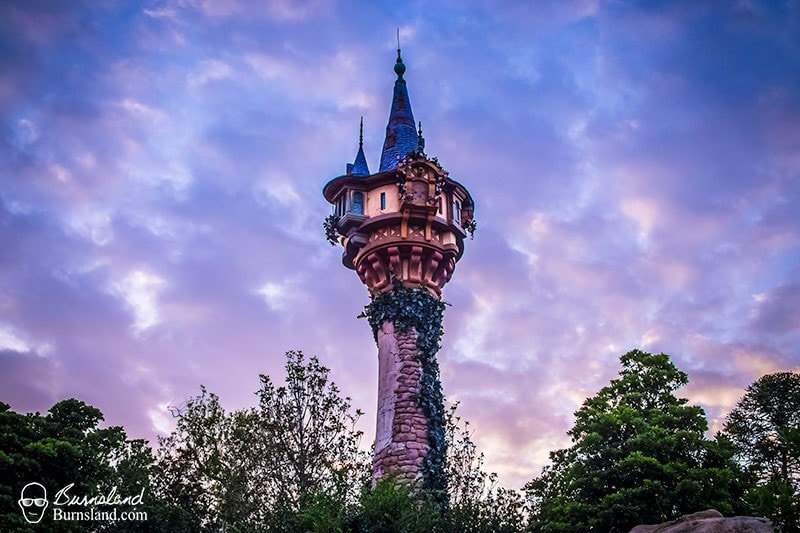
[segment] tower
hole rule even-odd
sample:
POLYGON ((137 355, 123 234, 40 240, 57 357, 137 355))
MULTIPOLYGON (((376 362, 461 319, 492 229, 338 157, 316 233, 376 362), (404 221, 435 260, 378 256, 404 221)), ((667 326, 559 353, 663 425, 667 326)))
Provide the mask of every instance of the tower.
POLYGON ((329 241, 343 245, 342 263, 356 271, 372 297, 362 316, 368 318, 378 347, 378 401, 373 470, 373 480, 392 475, 404 483, 446 493, 446 482, 443 471, 445 450, 443 397, 435 355, 440 346, 444 305, 441 299, 443 286, 451 279, 456 263, 463 255, 465 236, 475 230, 474 203, 467 189, 449 176, 436 159, 425 155, 421 126, 415 124, 404 76, 406 69, 398 47, 394 71, 397 76, 378 173, 370 174, 363 149, 363 118, 358 150, 354 163, 347 165, 346 174, 330 180, 323 189, 324 198, 333 205, 333 213, 324 221, 329 241))

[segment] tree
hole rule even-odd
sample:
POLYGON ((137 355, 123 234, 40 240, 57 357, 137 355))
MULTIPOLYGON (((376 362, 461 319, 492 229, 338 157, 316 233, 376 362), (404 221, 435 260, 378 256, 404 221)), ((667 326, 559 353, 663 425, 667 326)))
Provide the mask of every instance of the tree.
POLYGON ((196 531, 220 529, 226 524, 236 523, 240 525, 249 512, 241 510, 247 506, 248 492, 239 490, 239 479, 246 472, 242 457, 236 453, 241 446, 241 431, 237 432, 236 421, 247 418, 247 413, 229 414, 224 411, 217 396, 201 387, 201 394, 189 400, 179 414, 175 430, 168 437, 160 437, 157 458, 158 467, 155 473, 155 487, 160 497, 183 510, 190 528, 196 531), (234 504, 233 494, 241 494, 239 501, 234 504))
POLYGON ((368 456, 358 448, 361 435, 354 427, 361 411, 351 412, 350 398, 342 398, 337 387, 328 377, 329 370, 313 357, 307 361, 301 352, 287 352, 285 385, 276 387, 270 376, 262 375, 258 407, 228 413, 221 407, 218 397, 202 389, 200 396, 188 402, 179 416, 176 429, 169 437, 161 439, 158 457, 161 468, 159 484, 166 499, 186 510, 195 529, 213 530, 238 528, 248 530, 291 531, 316 512, 333 513, 329 520, 338 520, 348 507, 356 504, 361 487, 368 476, 368 456))
MULTIPOLYGON (((177 531, 170 509, 161 505, 154 497, 150 483, 151 470, 154 460, 150 449, 143 440, 130 440, 121 426, 102 428, 98 426, 105 418, 100 410, 72 397, 54 404, 46 414, 20 414, 11 410, 8 404, 0 403, 0 531, 32 531, 31 526, 24 520, 17 503, 23 487, 32 481, 44 486, 51 498, 59 490, 71 484, 70 494, 76 496, 107 494, 114 488, 119 495, 135 495, 144 490, 143 505, 137 505, 135 510, 148 513, 148 521, 112 524, 97 523, 92 526, 97 530, 125 531, 128 526, 131 531, 168 530, 177 531)), ((50 516, 46 515, 40 525, 52 531, 84 531, 86 524, 79 522, 53 522, 50 516)), ((120 507, 119 512, 135 509, 120 507)), ((80 507, 68 510, 88 510, 80 507)))
POLYGON ((734 512, 737 472, 724 445, 706 439, 707 422, 701 407, 687 405, 688 400, 675 397, 674 391, 688 383, 688 376, 676 368, 667 355, 634 350, 622 355, 620 376, 586 401, 576 413, 575 426, 568 432, 574 444, 569 448, 551 453, 551 463, 540 476, 525 486, 532 507, 531 526, 536 531, 627 531, 637 524, 662 522, 682 514, 713 507, 724 513, 734 512))
POLYGON ((343 508, 356 503, 362 486, 369 478, 369 456, 358 449, 362 433, 354 428, 362 412, 358 409, 352 414, 349 397, 342 398, 338 387, 328 379, 329 371, 313 356, 307 363, 301 351, 287 352, 286 385, 276 388, 268 376, 261 375, 261 388, 258 393, 259 404, 251 437, 252 454, 249 466, 263 495, 262 506, 274 505, 279 502, 286 511, 297 512, 321 493, 339 503, 343 508))
POLYGON ((798 531, 800 520, 800 373, 782 372, 763 376, 748 387, 745 394, 728 416, 724 431, 734 445, 737 459, 755 480, 759 486, 750 491, 749 498, 755 511, 771 518, 774 524, 786 531, 798 531))
POLYGON ((179 414, 176 429, 169 437, 161 439, 158 457, 157 493, 168 503, 182 508, 193 531, 232 530, 295 532, 318 531, 363 532, 430 531, 518 532, 523 525, 522 498, 517 492, 497 487, 496 475, 483 472, 483 458, 472 441, 468 425, 455 416, 455 406, 448 413, 445 426, 448 453, 446 461, 452 496, 450 508, 443 508, 428 492, 420 494, 390 478, 371 486, 369 454, 358 449, 361 433, 353 428, 361 412, 350 408, 350 398, 343 397, 328 377, 328 371, 316 358, 306 359, 301 352, 287 352, 285 385, 277 387, 269 376, 261 376, 258 407, 226 413, 217 396, 202 388, 199 396, 190 400, 179 414))
POLYGON ((456 413, 459 404, 455 404, 446 412, 444 425, 447 454, 445 464, 445 471, 449 493, 449 507, 444 517, 448 531, 495 532, 515 532, 520 530, 523 523, 524 503, 520 492, 497 486, 497 473, 488 473, 484 471, 484 455, 473 442, 469 422, 461 419, 456 413))
MULTIPOLYGON (((406 485, 398 483, 394 478, 383 478, 373 487, 369 487, 364 490, 357 509, 344 522, 340 531, 356 533, 393 533, 397 532, 410 533, 447 533, 451 531, 465 531, 448 529, 443 522, 440 505, 431 497, 420 501, 419 494, 406 485)), ((317 529, 314 531, 330 531, 326 529, 317 529)))

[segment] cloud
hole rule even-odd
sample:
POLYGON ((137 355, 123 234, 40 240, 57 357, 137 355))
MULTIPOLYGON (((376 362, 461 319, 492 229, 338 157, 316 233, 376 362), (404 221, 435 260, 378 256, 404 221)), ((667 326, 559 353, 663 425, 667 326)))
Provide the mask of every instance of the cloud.
POLYGON ((23 340, 9 327, 5 326, 6 327, 0 327, 0 350, 4 351, 23 352, 31 351, 29 345, 23 340))
POLYGON ((368 324, 355 318, 368 301, 367 292, 322 235, 321 220, 329 211, 320 188, 352 161, 358 146, 358 117, 365 116, 365 151, 373 169, 377 165, 389 106, 398 24, 413 110, 423 123, 428 149, 476 198, 479 228, 444 293, 448 306, 440 361, 446 394, 472 422, 476 439, 506 483, 517 486, 538 473, 550 450, 567 445, 573 411, 617 374, 619 355, 634 347, 667 352, 692 381, 684 394, 705 407, 715 430, 743 388, 766 372, 799 368, 797 301, 800 125, 795 8, 787 4, 607 4, 591 1, 497 6, 490 2, 350 5, 332 2, 177 1, 150 3, 131 13, 93 3, 16 3, 0 7, 0 33, 6 36, 0 59, 0 243, 0 388, 15 409, 44 411, 58 399, 76 395, 103 409, 109 423, 124 424, 131 435, 151 437, 171 427, 164 408, 196 394, 202 382, 230 407, 252 405, 260 372, 282 376, 283 352, 298 348, 319 356, 347 395, 367 413, 362 422, 367 446, 374 430, 376 350, 368 324))
POLYGON ((139 334, 160 323, 160 315, 158 303, 158 294, 165 284, 164 280, 157 275, 141 270, 133 270, 119 281, 112 283, 110 289, 111 293, 123 299, 134 316, 133 329, 135 333, 139 334))
POLYGON ((228 79, 232 78, 235 73, 231 66, 221 61, 212 59, 204 61, 197 71, 188 75, 188 80, 189 86, 197 86, 204 85, 210 82, 228 79))

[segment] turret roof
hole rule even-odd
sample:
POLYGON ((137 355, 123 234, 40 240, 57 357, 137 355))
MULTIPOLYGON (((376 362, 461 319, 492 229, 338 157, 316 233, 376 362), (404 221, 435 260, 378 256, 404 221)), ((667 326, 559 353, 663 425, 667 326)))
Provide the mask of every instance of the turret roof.
POLYGON ((366 176, 370 175, 368 166, 363 149, 363 116, 361 119, 360 129, 359 148, 354 162, 352 166, 350 174, 356 176, 366 176))
POLYGON ((418 148, 419 140, 417 132, 406 85, 403 75, 406 69, 401 57, 399 48, 394 70, 398 77, 395 83, 392 103, 386 131, 386 136, 381 157, 379 172, 391 170, 397 167, 398 163, 404 156, 418 148))

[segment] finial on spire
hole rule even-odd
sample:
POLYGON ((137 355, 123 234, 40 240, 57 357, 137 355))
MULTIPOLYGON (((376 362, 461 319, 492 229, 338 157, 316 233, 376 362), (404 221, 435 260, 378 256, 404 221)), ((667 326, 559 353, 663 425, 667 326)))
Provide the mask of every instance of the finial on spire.
POLYGON ((370 174, 363 148, 363 115, 360 121, 359 146, 355 160, 352 164, 347 163, 347 175, 358 176, 367 176, 370 174))
POLYGON ((397 28, 397 45, 398 43, 397 52, 397 59, 394 68, 395 73, 397 74, 399 79, 401 80, 406 68, 402 60, 401 53, 399 35, 399 28, 397 28))
MULTIPOLYGON (((418 135, 416 129, 416 121, 413 116, 406 81, 402 78, 406 68, 403 62, 398 41, 398 47, 397 61, 393 68, 398 77, 394 83, 393 95, 382 153, 380 161, 379 172, 396 169, 399 161, 408 154, 417 150, 419 145, 418 135)), ((399 41, 399 27, 398 29, 398 39, 399 41)))
POLYGON ((421 153, 424 153, 425 142, 423 137, 422 134, 422 126, 421 121, 419 121, 418 132, 418 147, 417 151, 421 153))

